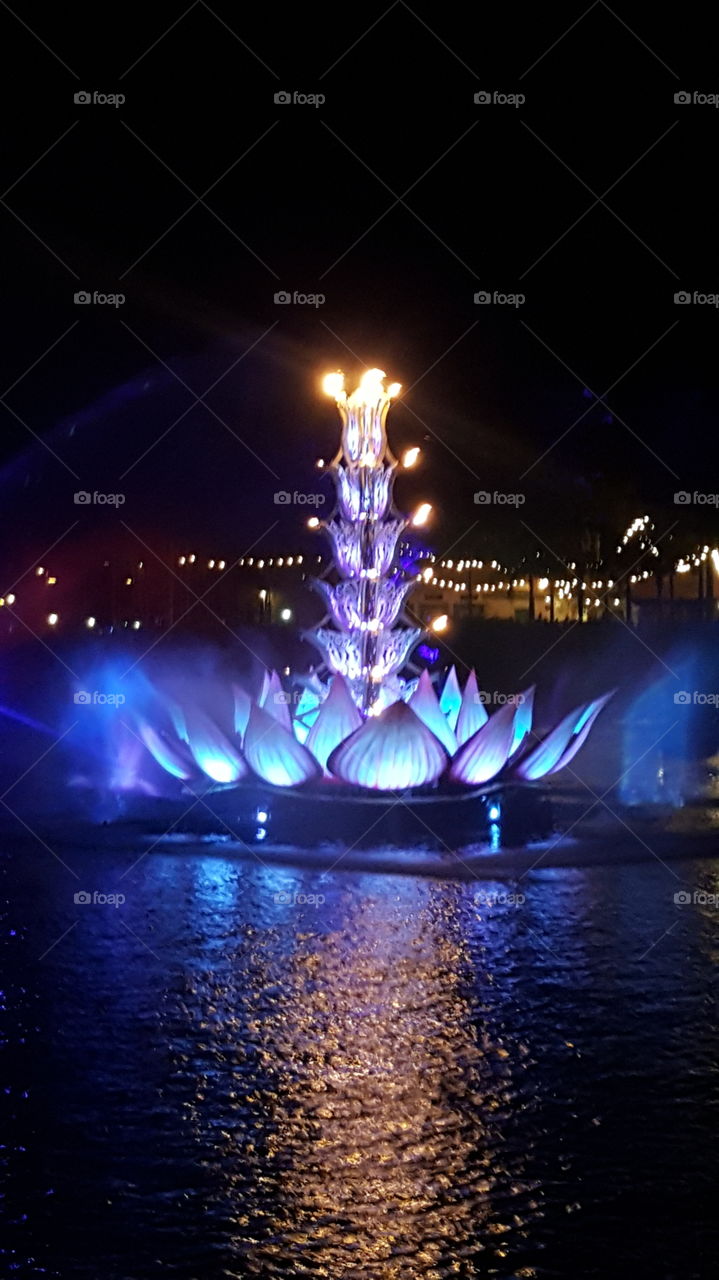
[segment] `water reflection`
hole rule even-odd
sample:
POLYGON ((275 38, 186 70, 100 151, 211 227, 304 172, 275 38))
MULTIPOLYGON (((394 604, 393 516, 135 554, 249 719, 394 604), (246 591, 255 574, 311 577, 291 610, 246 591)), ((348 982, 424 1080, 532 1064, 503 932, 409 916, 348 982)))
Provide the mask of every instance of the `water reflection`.
MULTIPOLYGON (((292 907, 284 898, 321 896, 321 882, 273 870, 259 874, 274 902, 276 925, 251 941, 246 985, 240 991, 232 980, 198 989, 194 1017, 211 1021, 215 1046, 240 1059, 232 1070, 232 1112, 253 1117, 249 1125, 226 1124, 214 1130, 214 1210, 235 1219, 234 1247, 245 1268, 256 1274, 401 1277, 469 1274, 470 1259, 484 1253, 486 1263, 505 1257, 510 1230, 517 1248, 524 1224, 507 1206, 523 1186, 524 1155, 508 1157, 500 1116, 514 1092, 519 1049, 498 1044, 477 1022, 470 993, 476 984, 465 936, 468 922, 481 931, 482 919, 469 894, 456 886, 398 880, 390 897, 377 896, 360 878, 343 898, 328 893, 315 929, 304 916, 301 932, 293 930, 292 907), (248 1030, 241 1048, 237 1043, 238 1022, 248 1030), (248 1166, 254 1170, 254 1187, 248 1188, 248 1166)), ((197 1139, 203 1148, 207 1143, 206 1082, 192 1109, 197 1139)))
POLYGON ((410 876, 278 868, 212 853, 150 854, 122 878, 136 853, 117 859, 91 851, 71 858, 84 889, 125 889, 122 909, 73 905, 74 883, 61 865, 14 861, 8 942, 11 1121, 5 1153, 13 1178, 10 1261, 18 1274, 117 1280, 327 1277, 336 1280, 436 1280, 440 1277, 632 1276, 703 1278, 716 1232, 712 1203, 717 1147, 706 1121, 719 1100, 711 995, 717 970, 715 864, 682 862, 680 879, 655 860, 641 866, 542 868, 516 882, 455 883, 410 876), (685 906, 674 902, 679 887, 693 895, 685 906), (686 1259, 688 1239, 699 1261, 686 1259))

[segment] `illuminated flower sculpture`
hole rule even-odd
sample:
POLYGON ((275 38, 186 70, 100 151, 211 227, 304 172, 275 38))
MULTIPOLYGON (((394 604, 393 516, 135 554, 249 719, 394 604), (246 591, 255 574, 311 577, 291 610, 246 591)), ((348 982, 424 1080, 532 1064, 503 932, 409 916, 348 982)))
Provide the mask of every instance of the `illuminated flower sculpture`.
MULTIPOLYGON (((583 744, 607 697, 578 706, 542 739, 533 732, 533 688, 509 698, 490 718, 471 671, 462 691, 453 666, 447 674, 439 698, 426 670, 416 679, 401 676, 422 632, 402 612, 414 580, 404 578, 395 558, 398 539, 409 522, 392 507, 396 461, 387 443, 386 420, 391 401, 401 388, 396 383, 385 388, 385 375, 375 368, 364 374, 357 389, 347 395, 342 374, 328 374, 323 387, 336 401, 342 422, 341 445, 330 467, 336 489, 336 508, 323 526, 332 543, 336 580, 314 582, 326 605, 326 617, 308 634, 323 655, 323 668, 305 680, 302 693, 291 715, 290 700, 275 672, 266 673, 257 699, 235 686, 233 727, 221 726, 202 708, 165 700, 167 721, 163 731, 140 719, 138 736, 162 768, 187 783, 204 775, 216 784, 236 785, 253 775, 276 787, 343 784, 357 790, 392 791, 446 785, 479 788, 499 778, 534 782, 566 766, 583 744)), ((420 507, 423 521, 430 507, 420 507)))

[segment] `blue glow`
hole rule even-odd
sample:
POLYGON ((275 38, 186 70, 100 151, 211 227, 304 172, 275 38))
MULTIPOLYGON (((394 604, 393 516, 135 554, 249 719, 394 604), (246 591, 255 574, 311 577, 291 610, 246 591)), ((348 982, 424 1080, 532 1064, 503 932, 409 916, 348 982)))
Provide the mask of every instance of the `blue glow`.
POLYGON ((255 838, 257 841, 261 841, 265 839, 267 832, 266 828, 262 827, 258 827, 255 833, 255 838))
POLYGON ((195 757, 202 771, 215 782, 222 784, 226 784, 237 780, 239 775, 235 766, 225 758, 200 749, 195 751, 195 757))
POLYGON ((431 647, 426 644, 420 644, 416 651, 417 655, 421 657, 426 661, 431 664, 435 663, 439 659, 440 649, 431 647))
POLYGON ((260 823, 265 823, 268 819, 269 815, 267 811, 262 809, 257 809, 255 816, 256 821, 260 823))
POLYGON ((488 815, 491 822, 497 822, 501 816, 501 807, 497 804, 491 804, 489 808, 488 815))

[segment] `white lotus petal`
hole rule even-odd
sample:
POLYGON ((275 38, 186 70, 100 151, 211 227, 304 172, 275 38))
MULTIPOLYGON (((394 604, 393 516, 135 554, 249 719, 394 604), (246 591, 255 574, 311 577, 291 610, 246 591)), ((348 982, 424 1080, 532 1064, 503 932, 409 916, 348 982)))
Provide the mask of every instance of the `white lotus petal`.
POLYGON ((408 705, 424 724, 431 730, 444 746, 451 757, 457 750, 457 739, 445 716, 442 712, 435 690, 428 672, 424 669, 420 676, 415 689, 409 700, 408 705))
POLYGON ((343 743, 333 751, 328 761, 330 771, 345 782, 362 787, 381 790, 399 790, 433 783, 444 770, 448 758, 445 749, 435 736, 408 706, 399 699, 378 716, 369 718, 343 743))
POLYGON ((234 783, 247 774, 247 767, 241 755, 226 736, 204 712, 194 709, 186 717, 190 752, 202 771, 213 780, 219 783, 234 783))
POLYGON ((270 686, 271 674, 267 669, 263 669, 262 683, 259 695, 257 701, 259 706, 264 706, 270 686))
POLYGON ((471 670, 466 682, 456 724, 456 735, 458 743, 462 745, 480 729, 488 721, 489 717, 484 704, 480 698, 475 672, 471 670))
POLYGON ((234 683, 232 685, 234 705, 234 730, 238 737, 242 738, 246 729, 249 718, 252 700, 249 694, 244 691, 241 687, 234 683))
POLYGON ((478 785, 488 781, 497 775, 506 763, 514 736, 514 723, 517 707, 510 703, 503 706, 462 746, 452 762, 450 773, 450 779, 472 785, 478 785))
POLYGON ((167 709, 177 736, 184 742, 188 742, 188 734, 186 721, 184 713, 181 707, 173 701, 169 701, 167 709))
POLYGON ((285 692, 278 674, 273 670, 269 675, 266 686, 263 681, 263 697, 259 705, 280 724, 289 731, 292 729, 292 719, 290 711, 291 696, 285 692))
POLYGON ((440 707, 447 718, 449 724, 453 731, 456 729, 462 698, 455 668, 453 664, 448 671, 439 701, 440 707))
POLYGON ((244 740, 244 748, 246 759, 255 773, 264 780, 276 786, 295 786, 320 775, 320 768, 312 755, 295 737, 264 709, 253 704, 244 740))
POLYGON ((306 745, 327 773, 327 760, 332 751, 362 725, 362 718, 345 681, 341 676, 335 675, 332 679, 329 692, 321 707, 307 738, 306 745))
POLYGON ((528 781, 533 781, 558 771, 571 761, 584 742, 597 716, 612 694, 610 693, 591 702, 577 707, 564 718, 517 766, 518 775, 528 781))
POLYGON ((180 742, 173 743, 159 733, 145 721, 141 720, 138 723, 138 733, 142 741, 159 765, 174 777, 187 781, 193 776, 194 767, 180 742))

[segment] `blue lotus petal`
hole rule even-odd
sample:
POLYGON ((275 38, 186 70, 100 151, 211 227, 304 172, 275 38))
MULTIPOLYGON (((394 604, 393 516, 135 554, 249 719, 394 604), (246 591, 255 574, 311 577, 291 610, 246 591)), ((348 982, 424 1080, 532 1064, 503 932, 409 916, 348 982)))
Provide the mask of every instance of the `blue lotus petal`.
POLYGON ((312 755, 295 737, 264 709, 253 704, 244 740, 244 750, 247 761, 258 776, 275 786, 296 786, 320 775, 320 768, 312 755))
POLYGON ((549 733, 545 739, 518 763, 517 768, 518 775, 528 781, 534 781, 557 771, 570 762, 585 740, 598 714, 612 695, 611 693, 573 710, 549 733))
POLYGON ((452 762, 450 773, 450 779, 470 785, 477 785, 489 781, 499 773, 506 763, 514 736, 514 722, 517 709, 515 704, 510 703, 505 705, 498 711, 462 746, 452 762))
POLYGON ((226 784, 235 782, 247 774, 247 767, 240 753, 225 735, 204 712, 194 710, 187 715, 188 744, 192 755, 202 771, 215 782, 226 784))
POLYGON ((441 710, 446 716, 452 730, 456 729, 462 698, 454 664, 448 671, 439 701, 441 710))
POLYGON ((517 710, 514 725, 514 736, 510 750, 510 756, 514 755, 526 736, 531 731, 532 723, 535 686, 532 686, 517 697, 517 710))
POLYGON ((234 703, 234 730, 238 737, 243 738, 249 718, 252 700, 249 694, 244 691, 241 687, 233 683, 232 687, 234 703))
POLYGON ((138 724, 138 733, 142 741, 158 764, 168 773, 174 777, 187 781, 193 776, 194 768, 190 759, 181 743, 177 742, 173 744, 146 722, 141 720, 138 724))

